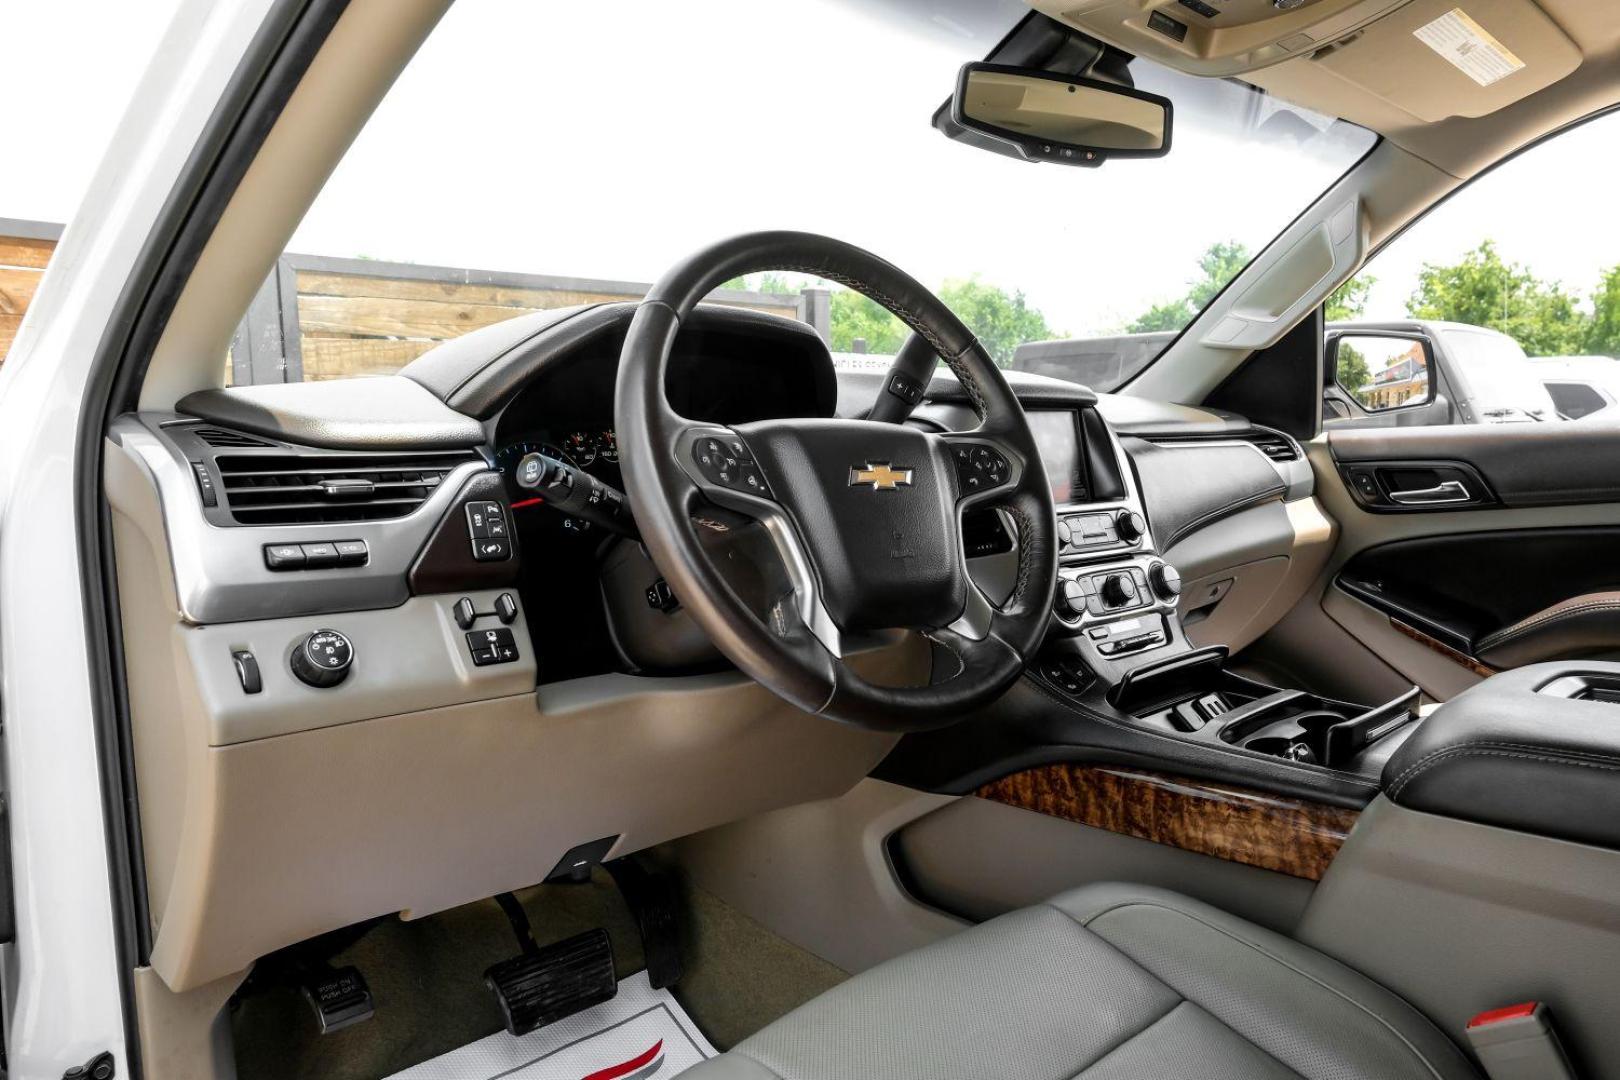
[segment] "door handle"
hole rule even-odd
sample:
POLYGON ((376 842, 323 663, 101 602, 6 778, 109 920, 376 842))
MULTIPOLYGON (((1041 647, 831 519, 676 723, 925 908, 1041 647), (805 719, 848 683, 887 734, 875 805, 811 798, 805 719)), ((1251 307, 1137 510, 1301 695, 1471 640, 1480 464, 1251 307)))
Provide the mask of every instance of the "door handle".
POLYGON ((1474 499, 1464 484, 1457 480, 1449 480, 1430 488, 1406 490, 1393 490, 1389 492, 1390 500, 1401 505, 1433 505, 1470 502, 1474 499))

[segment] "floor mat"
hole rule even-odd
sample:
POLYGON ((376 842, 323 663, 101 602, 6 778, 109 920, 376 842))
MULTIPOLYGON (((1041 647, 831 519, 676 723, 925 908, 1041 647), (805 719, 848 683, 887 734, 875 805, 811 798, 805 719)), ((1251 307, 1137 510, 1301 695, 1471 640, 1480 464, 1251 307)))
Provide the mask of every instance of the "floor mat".
POLYGON ((389 1080, 666 1080, 716 1053, 669 991, 652 989, 644 971, 621 980, 616 998, 520 1038, 502 1032, 397 1073, 389 1080))

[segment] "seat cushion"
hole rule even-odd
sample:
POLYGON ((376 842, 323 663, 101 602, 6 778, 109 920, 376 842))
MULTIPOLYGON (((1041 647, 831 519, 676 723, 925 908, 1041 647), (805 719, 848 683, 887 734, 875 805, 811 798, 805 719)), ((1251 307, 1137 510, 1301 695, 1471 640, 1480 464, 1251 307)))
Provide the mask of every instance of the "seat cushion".
POLYGON ((1177 894, 1144 886, 1092 885, 983 924, 868 970, 775 1022, 727 1053, 684 1074, 694 1080, 956 1080, 1015 1077, 1019 1080, 1274 1080, 1447 1080, 1478 1076, 1457 1047, 1405 1002, 1343 965, 1299 943, 1177 894))

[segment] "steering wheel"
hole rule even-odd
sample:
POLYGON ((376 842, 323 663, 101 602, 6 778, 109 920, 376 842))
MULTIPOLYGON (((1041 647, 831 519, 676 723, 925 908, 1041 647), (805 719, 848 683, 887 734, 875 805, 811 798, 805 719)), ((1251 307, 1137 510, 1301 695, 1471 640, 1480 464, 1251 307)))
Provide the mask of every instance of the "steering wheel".
POLYGON ((853 245, 806 232, 762 232, 735 237, 698 252, 667 271, 639 305, 626 336, 617 376, 615 417, 627 493, 644 542, 681 604, 727 658, 765 687, 806 711, 869 729, 898 732, 936 728, 997 698, 1019 677, 1045 634, 1057 575, 1053 500, 1023 408, 985 349, 945 304, 899 268, 853 245), (970 432, 934 433, 897 423, 819 418, 768 420, 728 427, 684 418, 668 405, 665 374, 681 323, 715 286, 738 275, 771 268, 807 273, 854 288, 892 311, 956 373, 981 423, 970 432), (934 645, 934 677, 927 686, 886 687, 864 680, 844 662, 849 637, 895 627, 922 632, 934 645), (980 591, 968 573, 962 537, 963 513, 980 508, 1004 510, 1017 531, 1018 571, 1011 594, 999 605, 980 591), (778 582, 741 581, 714 552, 713 536, 733 528, 715 506, 763 525, 781 561, 778 582))

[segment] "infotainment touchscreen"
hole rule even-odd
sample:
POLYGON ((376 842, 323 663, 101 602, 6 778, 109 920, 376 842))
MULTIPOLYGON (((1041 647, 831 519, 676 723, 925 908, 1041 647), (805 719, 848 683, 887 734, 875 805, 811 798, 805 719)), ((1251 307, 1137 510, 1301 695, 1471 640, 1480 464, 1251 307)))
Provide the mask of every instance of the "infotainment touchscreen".
POLYGON ((1090 502, 1090 495, 1080 445, 1079 427, 1076 412, 1069 410, 1029 410, 1027 416, 1043 461, 1055 504, 1090 502))

